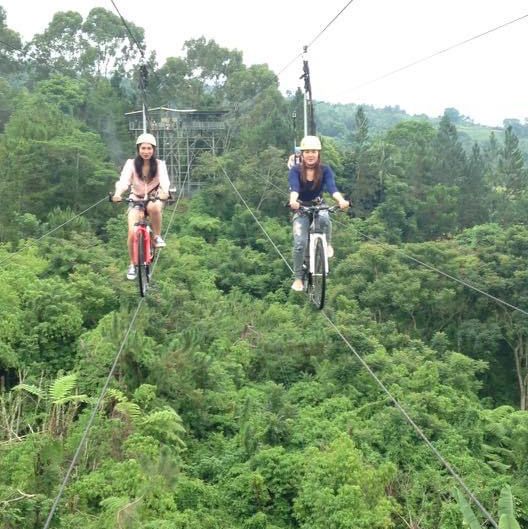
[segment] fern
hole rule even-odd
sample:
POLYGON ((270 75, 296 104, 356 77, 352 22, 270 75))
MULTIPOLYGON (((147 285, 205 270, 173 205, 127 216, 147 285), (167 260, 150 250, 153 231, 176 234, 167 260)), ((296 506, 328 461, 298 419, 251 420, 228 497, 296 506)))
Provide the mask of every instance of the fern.
POLYGON ((54 405, 61 405, 72 402, 89 402, 95 400, 93 399, 89 399, 86 394, 82 394, 80 395, 74 395, 68 396, 64 398, 53 402, 54 405))
POLYGON ((44 393, 41 389, 34 385, 29 384, 21 383, 12 388, 13 391, 24 391, 28 393, 41 399, 44 397, 44 393))
POLYGON ((135 403, 131 402, 127 402, 123 401, 125 402, 120 402, 116 405, 114 409, 118 412, 127 417, 130 417, 133 421, 137 421, 141 417, 142 413, 140 407, 135 403))
POLYGON ((126 396, 121 390, 114 388, 109 388, 106 394, 106 399, 109 400, 113 399, 114 400, 120 403, 121 402, 125 402, 128 400, 126 396))
POLYGON ((101 500, 100 504, 103 508, 105 512, 109 512, 110 513, 115 514, 130 502, 130 498, 124 496, 120 497, 112 496, 101 500))
POLYGON ((71 395, 72 391, 76 384, 77 380, 77 375, 73 373, 68 375, 63 376, 53 381, 48 390, 48 393, 52 404, 60 404, 66 402, 71 395))

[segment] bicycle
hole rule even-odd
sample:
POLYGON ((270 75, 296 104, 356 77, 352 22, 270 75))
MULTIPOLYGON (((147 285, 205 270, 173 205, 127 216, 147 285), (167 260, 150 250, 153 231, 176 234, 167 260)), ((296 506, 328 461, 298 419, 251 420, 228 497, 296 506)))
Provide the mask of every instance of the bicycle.
POLYGON ((144 199, 138 199, 126 198, 121 201, 138 206, 143 210, 143 218, 134 224, 133 249, 133 263, 137 269, 137 273, 139 292, 141 297, 145 297, 147 292, 151 277, 152 271, 152 266, 155 256, 156 250, 153 232, 148 221, 147 208, 147 204, 158 200, 165 201, 170 199, 163 200, 157 197, 148 197, 144 199))
POLYGON ((332 213, 340 209, 336 206, 329 206, 322 204, 316 204, 308 206, 302 204, 297 211, 307 214, 311 216, 311 221, 308 236, 307 253, 305 256, 303 266, 303 284, 304 290, 309 296, 311 302, 320 310, 324 307, 326 290, 326 279, 329 273, 328 254, 328 244, 325 233, 321 229, 319 221, 319 212, 324 211, 332 213))

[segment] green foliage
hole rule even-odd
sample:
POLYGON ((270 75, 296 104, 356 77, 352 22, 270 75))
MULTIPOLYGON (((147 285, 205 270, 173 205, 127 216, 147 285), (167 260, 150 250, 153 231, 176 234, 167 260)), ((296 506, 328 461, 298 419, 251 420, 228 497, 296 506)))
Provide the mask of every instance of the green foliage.
POLYGON ((481 525, 472 510, 470 505, 466 500, 463 494, 457 489, 455 489, 455 497, 458 503, 464 519, 466 525, 471 529, 480 529, 481 525))
MULTIPOLYGON (((140 106, 136 64, 139 53, 117 15, 97 7, 84 19, 76 12, 57 13, 43 33, 32 38, 25 58, 12 50, 2 54, 0 90, 0 156, 4 164, 0 190, 11 206, 0 213, 0 282, 0 525, 7 528, 40 526, 80 441, 97 398, 119 351, 113 377, 54 522, 62 528, 245 529, 377 527, 451 529, 460 526, 461 514, 447 493, 454 483, 332 328, 302 297, 289 291, 289 273, 276 247, 289 262, 292 230, 283 204, 287 195, 285 160, 295 134, 290 111, 302 115, 302 92, 285 99, 278 89, 276 74, 265 65, 244 66, 241 53, 202 38, 186 41, 184 55, 158 65, 154 54, 148 56, 150 104, 199 109, 237 107, 229 115, 232 147, 220 156, 201 155, 196 174, 205 183, 199 195, 179 203, 147 297, 138 307, 137 287, 124 279, 126 226, 122 212, 102 205, 74 218, 106 195, 131 147, 125 113, 140 106), (250 213, 225 178, 225 171, 251 208, 250 213)), ((522 153, 525 130, 519 122, 490 134, 450 108, 441 120, 410 119, 399 109, 317 104, 316 115, 324 146, 323 159, 336 170, 338 186, 352 197, 355 221, 336 217, 327 314, 438 449, 461 474, 483 504, 493 506, 500 491, 501 528, 527 524, 527 342, 525 318, 418 264, 424 261, 520 307, 527 306, 526 170, 522 153)), ((5 26, 5 12, 0 7, 0 40, 18 45, 21 38, 5 26)), ((143 48, 144 29, 128 23, 143 48)), ((466 517, 471 513, 461 497, 459 501, 466 517)))
POLYGON ((520 529, 520 524, 516 521, 514 512, 513 501, 511 490, 509 486, 505 486, 501 491, 501 493, 498 504, 500 518, 499 519, 499 529, 520 529))
POLYGON ((333 443, 325 450, 310 449, 306 454, 304 476, 295 505, 296 517, 301 528, 350 528, 354 527, 369 528, 377 527, 387 528, 392 526, 391 515, 393 508, 390 500, 385 497, 384 491, 394 474, 394 469, 389 465, 383 465, 376 469, 365 465, 350 439, 342 438, 333 443))

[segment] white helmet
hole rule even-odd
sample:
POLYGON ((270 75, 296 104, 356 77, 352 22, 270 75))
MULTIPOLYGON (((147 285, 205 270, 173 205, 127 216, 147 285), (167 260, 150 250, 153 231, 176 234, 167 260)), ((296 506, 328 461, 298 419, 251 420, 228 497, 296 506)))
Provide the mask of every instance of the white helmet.
POLYGON ((300 147, 301 151, 308 150, 315 150, 319 151, 322 149, 320 140, 317 136, 313 136, 309 135, 310 136, 306 136, 301 140, 300 147))
POLYGON ((144 133, 139 136, 138 137, 136 141, 136 145, 139 145, 143 143, 147 143, 152 145, 152 146, 156 147, 156 140, 155 136, 149 133, 144 133))

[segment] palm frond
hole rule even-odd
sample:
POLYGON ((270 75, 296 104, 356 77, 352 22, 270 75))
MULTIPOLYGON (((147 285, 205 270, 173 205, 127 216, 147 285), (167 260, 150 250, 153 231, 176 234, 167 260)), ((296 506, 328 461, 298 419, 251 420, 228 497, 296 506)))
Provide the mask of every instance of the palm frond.
POLYGON ((454 495, 456 499, 463 517, 465 524, 471 529, 481 529, 481 526, 470 506, 463 494, 457 489, 454 490, 454 495))
POLYGON ((502 488, 498 504, 500 518, 499 521, 499 529, 520 529, 519 525, 515 518, 514 512, 513 499, 510 486, 507 485, 502 488))

